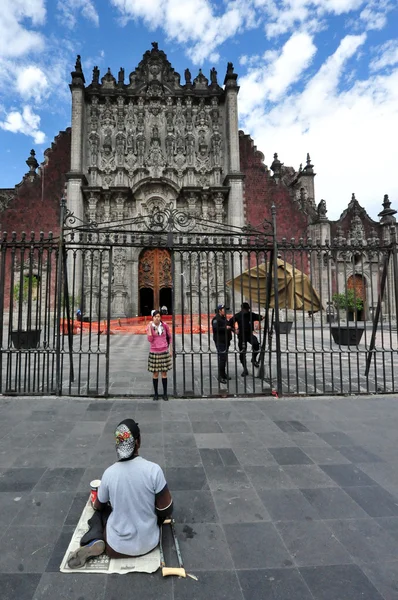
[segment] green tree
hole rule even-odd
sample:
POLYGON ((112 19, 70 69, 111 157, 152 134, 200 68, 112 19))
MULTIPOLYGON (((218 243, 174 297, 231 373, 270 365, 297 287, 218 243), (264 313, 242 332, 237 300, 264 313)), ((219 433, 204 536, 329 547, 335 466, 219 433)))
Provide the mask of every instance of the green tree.
POLYGON ((337 309, 344 310, 355 313, 363 309, 363 300, 357 295, 355 293, 354 289, 347 289, 345 293, 336 294, 336 293, 331 297, 337 309))

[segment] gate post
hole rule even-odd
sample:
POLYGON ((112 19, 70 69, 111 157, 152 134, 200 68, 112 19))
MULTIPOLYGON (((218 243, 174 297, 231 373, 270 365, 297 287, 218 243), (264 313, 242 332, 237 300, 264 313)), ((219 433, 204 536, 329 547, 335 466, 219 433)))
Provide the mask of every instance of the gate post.
POLYGON ((392 225, 391 230, 391 241, 392 247, 393 267, 394 289, 395 301, 395 314, 396 324, 398 324, 398 269, 397 240, 397 236, 396 227, 392 225))
POLYGON ((61 324, 62 298, 62 282, 63 260, 64 228, 64 224, 66 201, 62 196, 60 204, 60 228, 58 248, 57 263, 56 297, 56 310, 57 314, 56 323, 57 331, 55 332, 56 346, 56 394, 61 396, 62 390, 61 363, 61 332, 60 334, 61 324))
POLYGON ((279 318, 278 280, 277 274, 278 272, 278 247, 276 233, 277 235, 276 226, 276 208, 274 203, 271 208, 272 217, 273 239, 273 273, 274 295, 275 325, 276 356, 277 376, 277 392, 279 397, 281 397, 283 392, 282 389, 282 378, 281 355, 280 337, 279 318))

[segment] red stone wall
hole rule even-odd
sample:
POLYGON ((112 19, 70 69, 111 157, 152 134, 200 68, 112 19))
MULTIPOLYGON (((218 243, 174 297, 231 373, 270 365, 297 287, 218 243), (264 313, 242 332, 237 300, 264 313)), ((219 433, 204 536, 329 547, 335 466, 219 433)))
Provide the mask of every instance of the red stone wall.
POLYGON ((65 131, 59 133, 51 147, 45 153, 47 160, 45 165, 41 165, 41 175, 36 176, 32 182, 28 176, 15 188, 16 194, 7 209, 1 216, 2 229, 10 234, 15 230, 19 238, 22 231, 29 233, 33 230, 38 237, 40 230, 47 234, 52 230, 55 236, 59 233, 60 200, 64 193, 66 174, 70 169, 70 127, 65 131))
POLYGON ((283 183, 276 184, 263 163, 264 157, 257 149, 249 135, 240 132, 239 136, 240 148, 240 167, 245 176, 244 185, 244 194, 246 222, 254 226, 261 224, 264 219, 271 220, 271 207, 273 203, 276 207, 277 235, 279 240, 284 237, 289 240, 294 236, 298 242, 300 237, 306 237, 307 225, 307 217, 294 203, 290 195, 289 190, 283 183))

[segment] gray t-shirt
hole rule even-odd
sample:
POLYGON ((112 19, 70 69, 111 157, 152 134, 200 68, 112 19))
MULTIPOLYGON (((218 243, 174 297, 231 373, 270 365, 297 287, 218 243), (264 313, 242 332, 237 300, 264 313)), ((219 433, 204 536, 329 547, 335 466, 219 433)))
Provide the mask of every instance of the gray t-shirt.
POLYGON ((117 552, 133 556, 144 554, 155 548, 159 541, 159 529, 155 512, 155 495, 164 489, 166 482, 163 472, 160 466, 139 456, 131 460, 114 463, 104 472, 98 492, 98 500, 103 503, 110 501, 113 509, 106 526, 107 542, 117 552))

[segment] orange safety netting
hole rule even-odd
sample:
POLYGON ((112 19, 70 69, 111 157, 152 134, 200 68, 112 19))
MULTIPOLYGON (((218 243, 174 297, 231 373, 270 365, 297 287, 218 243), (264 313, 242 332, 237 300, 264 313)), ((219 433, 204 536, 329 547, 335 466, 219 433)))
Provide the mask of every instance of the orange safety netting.
MULTIPOLYGON (((176 334, 190 334, 207 333, 211 328, 211 321, 214 315, 202 314, 192 314, 187 315, 171 315, 163 316, 162 320, 167 323, 176 334)), ((136 317, 111 319, 109 332, 111 335, 120 334, 125 334, 146 335, 148 324, 153 320, 148 316, 146 317, 136 317)), ((82 333, 101 334, 107 333, 107 320, 87 322, 81 322, 74 320, 70 320, 70 330, 75 335, 82 333)), ((68 324, 66 318, 61 321, 61 331, 64 335, 68 335, 68 324)))

